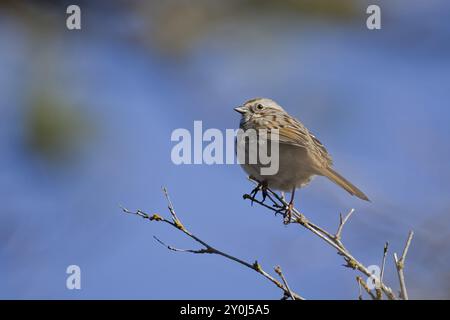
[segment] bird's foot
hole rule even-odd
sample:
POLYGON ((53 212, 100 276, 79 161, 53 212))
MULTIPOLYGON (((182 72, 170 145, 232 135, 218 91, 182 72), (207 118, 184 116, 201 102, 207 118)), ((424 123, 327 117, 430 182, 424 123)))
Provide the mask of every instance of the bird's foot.
POLYGON ((266 199, 268 194, 267 189, 268 187, 266 182, 259 182, 258 180, 258 185, 252 190, 250 194, 251 204, 253 207, 253 203, 256 196, 259 192, 260 190, 262 193, 262 203, 264 203, 266 199))
POLYGON ((293 204, 283 205, 278 204, 274 204, 273 206, 276 210, 275 212, 275 216, 279 214, 281 214, 283 217, 283 223, 286 225, 290 223, 292 219, 293 204))
POLYGON ((284 217, 283 223, 286 225, 290 223, 292 219, 292 215, 293 205, 292 203, 289 203, 287 207, 286 207, 283 215, 284 217))
POLYGON ((284 218, 285 215, 285 212, 287 208, 287 207, 281 204, 275 203, 271 206, 275 209, 275 217, 278 214, 282 214, 284 218))

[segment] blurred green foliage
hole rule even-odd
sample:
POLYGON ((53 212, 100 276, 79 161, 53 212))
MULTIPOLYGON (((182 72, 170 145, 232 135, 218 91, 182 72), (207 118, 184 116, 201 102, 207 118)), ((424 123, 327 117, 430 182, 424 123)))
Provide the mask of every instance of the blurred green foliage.
POLYGON ((69 105, 62 98, 49 94, 40 94, 32 99, 32 102, 26 110, 25 117, 25 138, 26 144, 32 152, 36 153, 51 161, 63 161, 74 154, 85 140, 92 134, 92 128, 88 125, 88 121, 80 109, 69 105))
POLYGON ((250 5, 257 8, 277 8, 281 10, 285 10, 305 15, 306 16, 320 16, 333 19, 335 18, 344 19, 352 18, 356 16, 358 12, 358 2, 354 0, 287 0, 283 1, 271 0, 247 0, 246 2, 250 5))

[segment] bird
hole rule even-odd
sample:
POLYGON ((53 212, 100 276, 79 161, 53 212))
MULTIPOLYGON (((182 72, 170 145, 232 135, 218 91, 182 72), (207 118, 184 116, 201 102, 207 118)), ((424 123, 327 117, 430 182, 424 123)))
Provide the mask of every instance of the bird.
MULTIPOLYGON (((279 150, 279 165, 277 173, 266 175, 261 172, 263 165, 259 160, 255 163, 245 162, 240 164, 244 171, 252 178, 259 182, 260 186, 274 190, 291 193, 291 198, 286 212, 289 219, 294 204, 295 190, 308 185, 314 176, 324 176, 354 196, 366 201, 370 201, 368 197, 357 187, 334 169, 332 158, 323 144, 298 120, 290 115, 274 100, 267 98, 254 98, 247 101, 242 105, 233 109, 241 114, 240 129, 244 132, 251 129, 258 133, 265 129, 270 132, 278 128, 279 150)), ((243 147, 247 158, 249 151, 248 146, 242 145, 246 143, 243 139, 236 139, 237 148, 243 147)))

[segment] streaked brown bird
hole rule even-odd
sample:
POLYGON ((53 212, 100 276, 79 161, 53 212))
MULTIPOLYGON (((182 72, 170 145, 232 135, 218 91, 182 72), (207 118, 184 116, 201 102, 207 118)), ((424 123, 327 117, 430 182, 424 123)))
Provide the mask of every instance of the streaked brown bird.
MULTIPOLYGON (((258 132, 262 129, 270 130, 278 128, 279 136, 279 171, 273 175, 265 175, 261 173, 262 164, 258 162, 253 164, 245 162, 242 166, 245 171, 263 185, 269 188, 286 192, 291 192, 291 197, 287 211, 289 217, 293 206, 295 190, 308 184, 315 175, 325 176, 351 194, 363 200, 370 201, 366 195, 358 188, 332 168, 332 159, 323 144, 299 121, 290 115, 279 105, 273 100, 266 98, 255 98, 248 101, 233 110, 241 114, 240 128, 245 131, 252 128, 258 132)), ((238 144, 244 142, 237 140, 238 144)))

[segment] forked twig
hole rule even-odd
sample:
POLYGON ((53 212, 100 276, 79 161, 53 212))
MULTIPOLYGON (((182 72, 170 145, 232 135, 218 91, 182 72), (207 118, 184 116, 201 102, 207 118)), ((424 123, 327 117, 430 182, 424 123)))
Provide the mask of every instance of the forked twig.
POLYGON ((340 213, 340 221, 337 232, 336 233, 334 238, 338 241, 342 240, 341 239, 343 228, 344 226, 355 211, 354 209, 351 209, 348 214, 344 217, 340 213))
POLYGON ((282 271, 280 266, 276 266, 274 269, 277 274, 279 275, 283 282, 287 290, 289 296, 292 300, 296 300, 296 299, 288 284, 286 279, 282 271))
POLYGON ((396 253, 394 253, 394 259, 397 271, 400 284, 401 296, 402 299, 407 300, 409 299, 406 287, 404 273, 404 269, 406 257, 413 237, 414 233, 413 231, 410 231, 403 251, 402 255, 399 260, 398 257, 396 253))

